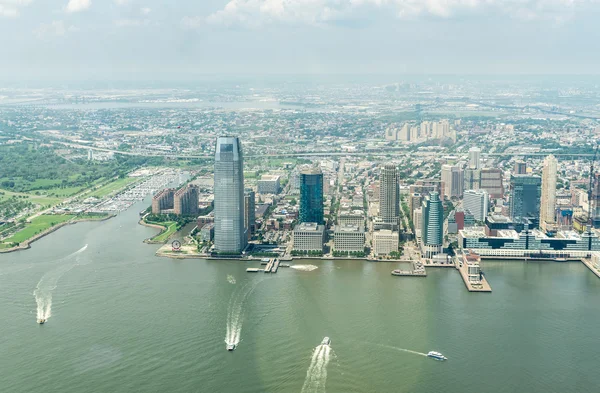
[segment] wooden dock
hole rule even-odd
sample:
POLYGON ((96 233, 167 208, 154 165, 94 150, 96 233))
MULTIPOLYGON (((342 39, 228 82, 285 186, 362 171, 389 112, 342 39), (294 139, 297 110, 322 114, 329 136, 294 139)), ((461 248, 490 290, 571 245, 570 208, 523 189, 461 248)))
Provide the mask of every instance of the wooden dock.
POLYGON ((581 258, 581 260, 585 266, 587 266, 589 270, 591 270, 596 276, 600 278, 600 270, 594 266, 593 262, 592 262, 591 258, 581 258))

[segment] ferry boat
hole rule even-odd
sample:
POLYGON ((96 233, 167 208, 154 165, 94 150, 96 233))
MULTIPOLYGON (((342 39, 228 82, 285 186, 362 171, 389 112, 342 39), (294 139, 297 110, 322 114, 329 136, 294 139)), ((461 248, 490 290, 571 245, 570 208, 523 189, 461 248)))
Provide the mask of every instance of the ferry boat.
POLYGON ((439 352, 434 351, 430 351, 429 353, 428 351, 427 357, 433 358, 433 359, 442 361, 447 360, 447 357, 446 357, 439 352))
POLYGON ((227 351, 234 351, 236 347, 236 344, 227 344, 227 351))
POLYGON ((324 337, 324 338, 321 343, 321 345, 330 345, 331 341, 332 340, 328 337, 324 337))

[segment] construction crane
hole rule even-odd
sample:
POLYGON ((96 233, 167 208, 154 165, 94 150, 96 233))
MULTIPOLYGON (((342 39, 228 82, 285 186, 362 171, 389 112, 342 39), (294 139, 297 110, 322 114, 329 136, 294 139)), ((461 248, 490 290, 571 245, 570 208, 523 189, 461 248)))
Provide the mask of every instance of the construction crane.
POLYGON ((590 165, 589 183, 588 192, 588 225, 593 226, 593 216, 595 213, 595 206, 593 198, 594 194, 593 189, 595 185, 594 166, 597 157, 600 144, 596 143, 596 147, 593 158, 590 165))

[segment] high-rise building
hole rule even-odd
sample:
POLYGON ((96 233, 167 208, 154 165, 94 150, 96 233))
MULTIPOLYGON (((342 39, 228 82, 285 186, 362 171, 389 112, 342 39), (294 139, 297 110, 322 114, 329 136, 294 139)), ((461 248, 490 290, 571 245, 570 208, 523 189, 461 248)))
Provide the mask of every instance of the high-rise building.
POLYGON ((489 206, 489 199, 487 191, 483 190, 468 190, 464 192, 463 199, 463 205, 464 209, 470 211, 474 217, 475 220, 483 222, 487 214, 489 206))
POLYGON ((226 136, 217 138, 215 157, 214 182, 214 211, 215 219, 214 240, 216 251, 224 253, 239 253, 243 251, 247 243, 247 236, 244 226, 244 187, 242 147, 239 138, 226 136))
POLYGON ((480 181, 481 173, 480 169, 466 168, 464 172, 464 190, 476 190, 480 188, 480 181))
POLYGON ((422 210, 422 245, 423 253, 427 259, 442 252, 443 248, 443 216, 444 212, 442 203, 437 192, 433 192, 423 201, 422 210))
POLYGON ((199 211, 199 191, 197 186, 192 185, 188 185, 183 187, 175 192, 174 197, 174 213, 178 215, 197 216, 199 211))
POLYGON ((464 180, 464 173, 461 167, 457 165, 446 165, 448 164, 442 166, 441 173, 441 179, 444 186, 444 195, 449 198, 456 197, 461 197, 463 192, 464 180))
POLYGON ((469 150, 469 164, 468 168, 471 169, 479 169, 480 167, 480 159, 481 149, 477 147, 474 147, 469 150))
POLYGON ((527 174, 527 167, 526 162, 525 162, 521 160, 517 160, 514 165, 513 174, 519 175, 523 174, 527 174))
POLYGON ((502 169, 496 168, 482 168, 480 171, 480 184, 479 188, 487 191, 491 198, 496 199, 503 198, 504 194, 503 177, 503 173, 502 169))
POLYGON ((542 172, 542 176, 540 210, 540 228, 548 232, 552 232, 556 231, 556 194, 557 172, 557 167, 558 163, 556 158, 552 154, 544 160, 542 172))
POLYGON ((320 168, 309 168, 304 170, 300 174, 300 197, 299 220, 302 223, 313 223, 322 224, 324 219, 323 196, 323 174, 320 168))
POLYGON ((389 229, 396 230, 399 222, 399 178, 397 167, 393 164, 385 164, 380 173, 380 196, 379 201, 380 207, 379 216, 381 220, 389 229))
POLYGON ((529 175, 511 175, 510 184, 511 189, 510 208, 510 214, 513 221, 530 220, 532 225, 536 228, 539 224, 540 210, 541 178, 539 176, 529 175))
POLYGON ((167 188, 169 189, 164 189, 159 192, 153 197, 152 202, 152 214, 158 214, 167 213, 168 211, 173 209, 174 205, 174 195, 176 190, 173 188, 167 188))
POLYGON ((249 239, 253 236, 256 231, 255 203, 255 193, 252 189, 245 190, 244 199, 244 209, 245 213, 244 218, 244 225, 249 239))

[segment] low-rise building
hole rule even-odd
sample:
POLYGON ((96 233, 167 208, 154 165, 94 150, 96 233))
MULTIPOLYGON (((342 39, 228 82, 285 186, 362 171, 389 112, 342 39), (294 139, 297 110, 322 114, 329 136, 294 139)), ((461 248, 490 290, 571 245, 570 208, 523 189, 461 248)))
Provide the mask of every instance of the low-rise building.
POLYGON ((324 238, 325 234, 325 229, 324 225, 319 225, 316 223, 307 223, 299 223, 293 231, 293 250, 298 251, 323 251, 324 238))
POLYGON ((373 252, 375 256, 387 255, 394 251, 397 252, 398 250, 399 236, 398 232, 393 231, 389 230, 381 230, 373 232, 373 252))
POLYGON ((334 251, 351 252, 360 252, 364 251, 365 235, 362 225, 357 225, 347 224, 343 226, 341 225, 336 226, 334 233, 334 251))
POLYGON ((278 194, 280 191, 280 175, 263 175, 259 181, 258 179, 257 186, 257 190, 259 194, 278 194))

